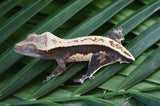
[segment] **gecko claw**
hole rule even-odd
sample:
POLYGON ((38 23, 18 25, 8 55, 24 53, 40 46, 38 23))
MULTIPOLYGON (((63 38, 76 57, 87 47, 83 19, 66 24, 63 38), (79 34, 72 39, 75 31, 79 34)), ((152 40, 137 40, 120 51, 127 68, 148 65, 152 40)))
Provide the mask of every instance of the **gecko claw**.
POLYGON ((84 80, 80 79, 76 79, 78 80, 74 80, 74 82, 78 82, 82 84, 83 82, 84 84, 84 80))
POLYGON ((48 76, 46 79, 46 81, 52 80, 50 79, 53 77, 48 76))
POLYGON ((45 83, 51 80, 55 75, 50 75, 45 78, 47 79, 42 82, 45 83))
POLYGON ((46 83, 47 81, 48 80, 43 80, 42 83, 46 83))
POLYGON ((47 77, 45 81, 44 79, 42 83, 44 83, 48 82, 51 78, 47 77))
POLYGON ((84 83, 85 80, 89 78, 90 79, 94 79, 96 77, 92 76, 89 76, 83 75, 81 79, 74 80, 74 82, 80 82, 81 84, 84 83))
POLYGON ((92 80, 96 78, 93 76, 89 76, 89 80, 90 79, 92 80))

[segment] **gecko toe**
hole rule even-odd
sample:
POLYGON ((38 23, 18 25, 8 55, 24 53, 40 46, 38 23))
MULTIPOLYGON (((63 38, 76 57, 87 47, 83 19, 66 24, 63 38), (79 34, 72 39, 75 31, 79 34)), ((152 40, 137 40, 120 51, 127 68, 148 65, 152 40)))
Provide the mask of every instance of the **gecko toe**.
POLYGON ((46 80, 43 80, 42 83, 44 83, 48 82, 51 78, 47 77, 46 80))
POLYGON ((42 83, 46 83, 47 81, 48 80, 43 80, 42 83))
POLYGON ((96 77, 92 76, 83 75, 81 79, 74 80, 74 82, 80 82, 81 84, 84 83, 85 80, 89 78, 90 79, 94 79, 96 77))
POLYGON ((78 80, 74 80, 74 82, 78 82, 82 84, 83 82, 84 84, 84 80, 82 79, 76 79, 78 80))
POLYGON ((74 82, 78 82, 82 84, 83 82, 84 84, 84 82, 88 77, 85 75, 81 75, 82 78, 80 79, 74 80, 74 82))
POLYGON ((54 77, 56 76, 53 74, 51 74, 45 78, 47 79, 42 82, 45 83, 49 81, 54 77))
POLYGON ((49 81, 53 78, 50 76, 48 76, 46 80, 47 81, 49 81))
POLYGON ((96 77, 92 76, 87 77, 92 80, 95 79, 95 78, 96 77))

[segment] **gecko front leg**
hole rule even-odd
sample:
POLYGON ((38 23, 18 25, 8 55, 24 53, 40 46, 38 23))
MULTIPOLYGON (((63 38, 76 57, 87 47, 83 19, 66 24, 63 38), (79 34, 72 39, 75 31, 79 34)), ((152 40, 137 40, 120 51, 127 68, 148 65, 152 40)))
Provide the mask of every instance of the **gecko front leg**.
POLYGON ((57 63, 58 63, 58 67, 48 76, 47 77, 45 81, 42 82, 45 82, 51 80, 52 78, 63 73, 66 69, 65 63, 63 59, 56 59, 57 63))

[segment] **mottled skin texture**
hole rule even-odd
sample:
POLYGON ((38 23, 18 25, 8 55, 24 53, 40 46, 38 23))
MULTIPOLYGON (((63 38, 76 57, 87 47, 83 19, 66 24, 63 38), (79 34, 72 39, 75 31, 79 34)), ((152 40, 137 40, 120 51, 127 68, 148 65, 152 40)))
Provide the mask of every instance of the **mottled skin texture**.
MULTIPOLYGON (((47 48, 48 40, 43 42, 43 39, 49 39, 50 42, 51 40, 46 36, 40 36, 42 37, 37 39, 39 40, 32 39, 32 37, 28 37, 28 39, 19 43, 15 45, 15 51, 18 53, 30 56, 46 59, 54 59, 57 61, 58 65, 58 67, 47 77, 46 81, 48 81, 53 77, 62 74, 66 69, 65 62, 72 62, 89 61, 89 64, 87 73, 80 79, 75 81, 83 83, 85 79, 89 78, 90 79, 94 79, 94 78, 93 74, 97 72, 96 71, 102 67, 107 66, 105 65, 111 64, 116 62, 125 63, 129 63, 134 61, 134 59, 128 51, 124 51, 124 50, 121 46, 121 40, 125 39, 124 38, 121 32, 122 32, 122 29, 120 28, 117 30, 110 31, 108 34, 111 39, 114 39, 109 41, 111 47, 107 47, 107 46, 95 44, 79 45, 72 45, 65 47, 58 47, 51 49, 43 50, 38 48, 39 45, 34 45, 36 44, 34 42, 38 41, 43 43, 45 44, 40 46, 46 46, 47 48), (112 48, 117 48, 121 51, 116 51, 115 49, 112 48), (127 58, 131 56, 133 58, 127 58), (118 42, 119 44, 115 43, 118 42), (123 51, 123 53, 120 52, 123 51)), ((62 41, 58 41, 59 39, 57 38, 58 40, 53 39, 52 41, 56 42, 63 42, 63 39, 62 41)), ((79 41, 75 39, 76 40, 72 40, 73 42, 74 43, 79 41)), ((83 39, 91 39, 90 37, 83 39)), ((103 41, 103 39, 100 40, 103 41)))

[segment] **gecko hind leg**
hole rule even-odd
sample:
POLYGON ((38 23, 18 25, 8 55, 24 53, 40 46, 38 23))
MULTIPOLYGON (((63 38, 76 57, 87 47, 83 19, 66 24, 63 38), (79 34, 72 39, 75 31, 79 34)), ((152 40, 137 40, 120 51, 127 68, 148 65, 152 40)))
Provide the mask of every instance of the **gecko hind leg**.
POLYGON ((114 55, 111 55, 104 52, 99 53, 93 54, 89 63, 88 70, 86 74, 87 75, 82 76, 82 78, 77 80, 74 81, 76 82, 78 82, 83 83, 86 79, 90 78, 88 79, 94 79, 94 76, 93 76, 98 70, 99 69, 109 64, 119 61, 119 60, 114 57, 114 55))
POLYGON ((63 73, 66 69, 66 68, 64 60, 56 60, 58 64, 58 67, 48 76, 47 76, 46 80, 42 81, 45 82, 46 82, 50 80, 54 77, 63 73))

